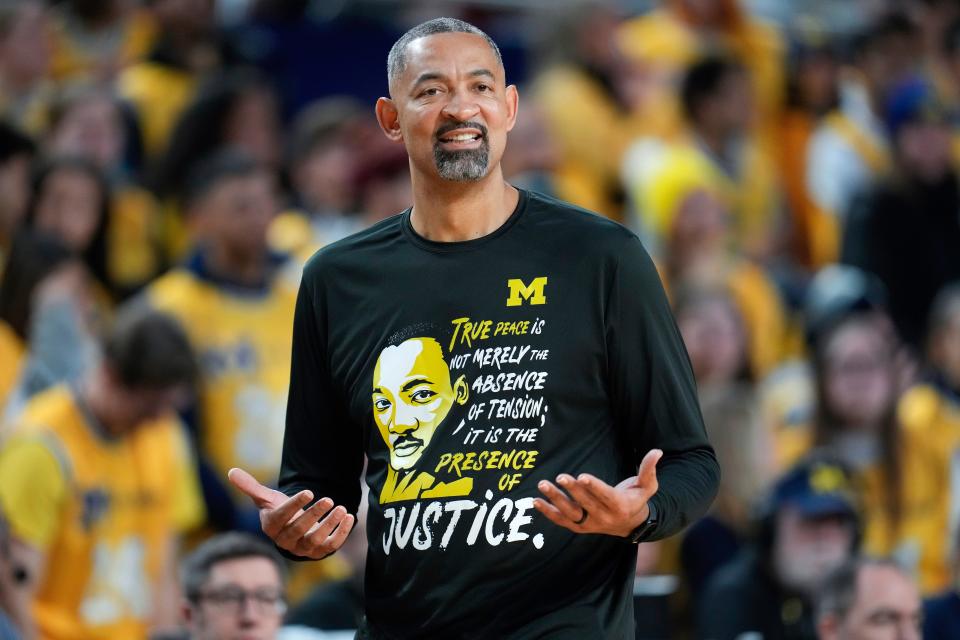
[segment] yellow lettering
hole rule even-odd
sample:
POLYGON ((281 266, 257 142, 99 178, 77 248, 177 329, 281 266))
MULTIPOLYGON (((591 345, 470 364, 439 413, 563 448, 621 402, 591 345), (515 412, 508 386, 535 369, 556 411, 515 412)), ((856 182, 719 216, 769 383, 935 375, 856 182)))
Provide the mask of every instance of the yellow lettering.
POLYGON ((506 302, 506 306, 510 307, 515 306, 519 306, 523 304, 523 300, 527 300, 532 305, 539 305, 546 304, 546 298, 544 292, 545 287, 548 282, 548 278, 544 276, 535 278, 528 286, 521 279, 508 279, 507 283, 510 294, 506 302))

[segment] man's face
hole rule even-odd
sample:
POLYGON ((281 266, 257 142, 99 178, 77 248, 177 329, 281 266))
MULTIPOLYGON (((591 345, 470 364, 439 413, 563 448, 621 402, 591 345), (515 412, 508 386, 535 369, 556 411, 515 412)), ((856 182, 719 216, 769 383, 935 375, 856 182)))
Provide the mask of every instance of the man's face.
POLYGON ((506 145, 506 135, 514 125, 517 103, 516 88, 505 84, 504 72, 492 49, 482 36, 466 33, 442 33, 416 39, 406 47, 406 67, 390 88, 392 108, 386 116, 378 111, 382 125, 392 139, 403 140, 410 157, 414 173, 454 181, 477 181, 487 176, 493 167, 498 166, 506 145))
POLYGON ((454 400, 454 392, 451 386, 449 368, 443 358, 440 344, 432 338, 412 338, 399 345, 386 348, 379 357, 374 374, 373 405, 374 417, 383 438, 390 450, 390 465, 397 470, 413 468, 428 446, 437 428, 445 418, 454 400))
POLYGON ((275 638, 280 627, 285 609, 282 580, 274 563, 267 558, 257 557, 229 559, 215 565, 203 590, 199 602, 188 605, 185 614, 192 639, 197 640, 269 640, 275 638))
POLYGON ((826 640, 918 640, 921 636, 921 600, 916 586, 901 572, 891 567, 877 566, 866 566, 861 569, 857 579, 856 596, 853 606, 844 619, 821 634, 826 640))
POLYGON ((827 515, 813 518, 803 515, 793 507, 786 506, 777 514, 776 535, 773 551, 773 562, 779 581, 788 588, 811 595, 828 574, 840 566, 848 557, 851 552, 854 534, 853 527, 848 516, 838 515, 827 515))
POLYGON ((209 241, 225 254, 244 260, 257 257, 266 250, 268 228, 279 208, 275 196, 273 179, 266 171, 224 179, 200 201, 200 225, 209 241))

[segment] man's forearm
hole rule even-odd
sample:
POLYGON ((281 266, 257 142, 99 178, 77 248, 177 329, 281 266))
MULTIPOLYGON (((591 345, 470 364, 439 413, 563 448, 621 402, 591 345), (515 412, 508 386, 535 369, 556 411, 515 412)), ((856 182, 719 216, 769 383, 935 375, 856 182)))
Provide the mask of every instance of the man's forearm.
POLYGON ((658 465, 658 491, 651 499, 655 506, 659 522, 646 541, 658 540, 673 535, 706 513, 718 490, 720 477, 720 469, 712 449, 706 446, 679 453, 665 454, 658 465))

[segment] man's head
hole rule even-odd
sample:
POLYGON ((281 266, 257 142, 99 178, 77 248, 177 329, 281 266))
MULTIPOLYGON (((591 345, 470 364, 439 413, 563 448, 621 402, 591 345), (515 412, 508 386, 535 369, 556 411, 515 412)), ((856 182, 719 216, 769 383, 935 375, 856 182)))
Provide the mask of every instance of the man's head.
POLYGON ((419 176, 447 181, 469 182, 478 181, 499 170, 499 163, 506 145, 506 134, 514 127, 519 97, 515 87, 506 85, 502 58, 496 45, 487 34, 466 22, 449 18, 439 18, 421 24, 408 31, 391 48, 387 61, 390 98, 380 98, 377 103, 377 119, 388 138, 405 144, 415 182, 419 176))
POLYGON ((102 424, 114 435, 123 435, 143 424, 175 410, 183 403, 190 392, 197 373, 197 365, 187 336, 177 321, 169 315, 141 306, 128 306, 118 313, 113 326, 104 340, 101 365, 90 374, 90 382, 87 387, 91 409, 102 424))
POLYGON ((848 470, 828 460, 812 460, 803 462, 785 475, 774 487, 769 508, 770 545, 770 566, 777 581, 786 588, 811 597, 827 575, 849 558, 855 547, 857 536, 857 515, 855 499, 848 470))
POLYGON ((702 134, 727 138, 742 135, 751 124, 753 113, 752 90, 748 73, 744 67, 733 61, 717 57, 709 57, 695 63, 688 69, 681 86, 681 100, 687 120, 694 129, 702 134))
POLYGON ((193 640, 268 640, 276 637, 286 608, 285 597, 285 568, 274 550, 264 542, 247 534, 233 532, 217 536, 200 545, 182 564, 181 581, 184 598, 183 615, 193 640))
POLYGON ((854 558, 830 574, 820 590, 817 606, 817 628, 820 640, 920 640, 922 608, 920 595, 916 585, 903 569, 891 560, 854 558))
POLYGON ((214 251, 228 257, 231 263, 245 263, 260 259, 267 249, 267 230, 278 210, 273 176, 267 169, 246 154, 228 150, 216 154, 199 164, 188 179, 183 198, 185 206, 195 225, 199 237, 214 251))
POLYGON ((434 434, 455 402, 462 404, 467 400, 467 386, 463 376, 451 385, 450 371, 439 342, 433 338, 415 337, 384 349, 377 361, 374 374, 372 396, 374 417, 383 438, 390 450, 390 466, 397 470, 406 470, 415 466, 430 443, 434 434))
POLYGON ((857 37, 854 45, 856 66, 863 76, 877 107, 881 107, 890 89, 905 79, 911 72, 916 71, 920 61, 921 44, 916 26, 907 15, 894 11, 879 18, 857 37))
POLYGON ((893 143, 894 155, 901 171, 908 177, 921 183, 937 183, 953 173, 953 126, 948 108, 937 96, 934 87, 927 82, 917 79, 912 79, 897 85, 891 90, 885 104, 885 120, 893 143))

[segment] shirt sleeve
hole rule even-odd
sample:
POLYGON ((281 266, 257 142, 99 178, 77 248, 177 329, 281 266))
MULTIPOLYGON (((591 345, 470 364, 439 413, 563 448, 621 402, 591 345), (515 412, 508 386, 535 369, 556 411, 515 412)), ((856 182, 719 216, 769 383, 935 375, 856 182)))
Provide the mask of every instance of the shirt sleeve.
POLYGON ((294 318, 291 374, 279 484, 280 491, 291 496, 307 488, 318 498, 327 497, 356 515, 361 495, 360 480, 364 458, 362 430, 349 419, 346 397, 331 376, 327 351, 327 312, 320 280, 318 255, 307 264, 297 299, 294 318))
POLYGON ((0 457, 0 505, 15 537, 42 550, 47 548, 53 541, 58 529, 67 490, 65 473, 61 461, 42 438, 16 437, 3 447, 0 457))
POLYGON ((638 239, 632 235, 618 253, 606 304, 606 338, 613 411, 631 448, 635 465, 650 449, 658 448, 665 452, 657 467, 658 490, 651 500, 658 516, 658 524, 645 539, 654 540, 672 535, 705 513, 716 494, 719 482, 719 466, 708 440, 700 411, 692 368, 655 267, 638 239))

